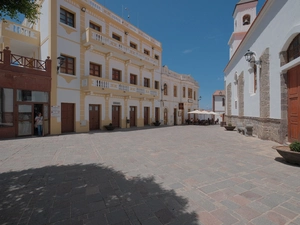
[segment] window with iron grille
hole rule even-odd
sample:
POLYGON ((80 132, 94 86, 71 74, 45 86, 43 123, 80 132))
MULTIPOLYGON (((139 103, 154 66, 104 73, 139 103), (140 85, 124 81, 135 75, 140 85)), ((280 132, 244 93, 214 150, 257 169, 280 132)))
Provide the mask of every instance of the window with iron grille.
POLYGON ((188 88, 188 98, 192 98, 193 96, 192 97, 193 93, 193 92, 191 88, 188 88))
POLYGON ((62 8, 60 8, 60 22, 70 26, 72 27, 76 27, 75 26, 74 14, 62 8))
POLYGON ((299 57, 300 55, 300 34, 298 34, 293 40, 289 46, 287 52, 288 62, 289 62, 299 57))
POLYGON ((130 74, 130 84, 138 85, 137 84, 137 75, 134 74, 130 74))
POLYGON ((144 78, 144 87, 150 87, 150 79, 146 78, 144 78))

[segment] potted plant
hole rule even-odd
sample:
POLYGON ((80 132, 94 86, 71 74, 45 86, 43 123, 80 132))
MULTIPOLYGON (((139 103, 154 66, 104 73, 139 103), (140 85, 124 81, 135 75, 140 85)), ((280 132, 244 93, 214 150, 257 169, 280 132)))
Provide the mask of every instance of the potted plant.
POLYGON ((159 126, 161 123, 158 121, 154 121, 156 122, 153 122, 154 127, 155 126, 159 126))
POLYGON ((275 148, 280 155, 284 158, 286 162, 293 164, 297 164, 300 165, 300 142, 298 141, 294 141, 293 143, 288 146, 276 146, 272 148, 275 148))
POLYGON ((112 124, 111 122, 109 125, 105 125, 104 127, 108 130, 114 130, 115 128, 112 124))
POLYGON ((236 126, 234 126, 230 123, 226 126, 224 126, 227 131, 233 131, 234 130, 236 126))

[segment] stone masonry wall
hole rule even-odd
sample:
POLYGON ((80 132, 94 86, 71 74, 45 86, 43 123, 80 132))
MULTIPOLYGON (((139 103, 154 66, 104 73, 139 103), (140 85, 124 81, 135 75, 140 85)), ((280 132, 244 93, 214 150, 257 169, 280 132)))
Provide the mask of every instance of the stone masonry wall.
POLYGON ((231 115, 232 113, 231 106, 232 108, 232 102, 231 104, 232 98, 232 85, 231 83, 227 85, 226 95, 227 101, 227 115, 231 115))
POLYGON ((239 75, 238 80, 238 110, 239 116, 244 116, 244 72, 243 72, 239 75))
POLYGON ((269 118, 270 116, 270 73, 269 52, 269 48, 267 48, 262 55, 261 58, 262 63, 261 64, 260 84, 260 117, 263 118, 269 118))

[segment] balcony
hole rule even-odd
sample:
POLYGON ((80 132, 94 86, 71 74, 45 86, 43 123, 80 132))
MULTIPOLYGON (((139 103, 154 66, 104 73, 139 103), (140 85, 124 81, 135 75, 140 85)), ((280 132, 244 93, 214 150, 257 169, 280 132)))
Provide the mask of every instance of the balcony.
POLYGON ((140 66, 144 66, 150 69, 155 69, 158 65, 158 60, 155 59, 150 57, 145 54, 133 49, 133 48, 127 46, 120 42, 119 42, 112 38, 108 37, 102 33, 99 32, 90 28, 87 28, 85 32, 83 33, 82 37, 83 45, 86 46, 90 46, 94 49, 106 53, 112 52, 114 56, 118 57, 125 61, 130 59, 132 63, 137 65, 140 66))
POLYGON ((116 81, 104 78, 92 76, 86 76, 86 78, 82 79, 81 82, 81 90, 85 91, 88 94, 104 94, 104 95, 108 94, 112 94, 120 96, 129 96, 139 98, 145 98, 158 99, 158 95, 159 93, 157 89, 153 89, 136 85, 132 85, 127 83, 121 82, 116 81))

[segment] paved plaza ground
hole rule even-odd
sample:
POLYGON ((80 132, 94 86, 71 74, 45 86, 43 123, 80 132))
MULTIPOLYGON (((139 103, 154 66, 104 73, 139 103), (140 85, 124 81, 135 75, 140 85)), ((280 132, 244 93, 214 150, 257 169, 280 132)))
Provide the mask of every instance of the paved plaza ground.
POLYGON ((159 225, 163 224, 174 225, 239 225, 243 224, 258 225, 278 225, 285 224, 300 225, 300 167, 286 164, 275 150, 270 147, 279 144, 269 141, 264 141, 254 137, 246 137, 236 132, 225 131, 219 126, 187 126, 157 127, 149 129, 119 130, 111 132, 101 132, 42 137, 33 137, 0 141, 0 224, 52 224, 75 225, 79 224, 120 225, 159 225))

